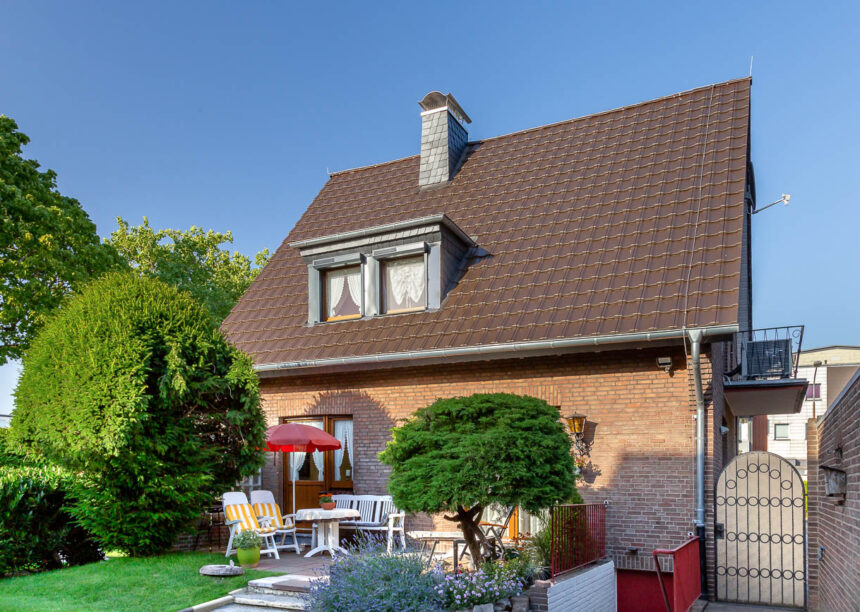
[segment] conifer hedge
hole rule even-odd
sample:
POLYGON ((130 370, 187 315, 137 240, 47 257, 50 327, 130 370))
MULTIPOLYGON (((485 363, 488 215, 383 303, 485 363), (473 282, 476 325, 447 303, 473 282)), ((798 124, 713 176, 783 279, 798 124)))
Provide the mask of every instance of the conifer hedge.
POLYGON ((23 361, 23 372, 15 395, 16 407, 11 436, 30 452, 76 473, 71 512, 105 549, 119 549, 134 555, 152 554, 168 547, 214 498, 263 464, 260 448, 266 435, 257 380, 249 358, 230 345, 215 326, 210 315, 190 296, 157 280, 116 272, 95 282, 65 302, 40 332, 23 361))

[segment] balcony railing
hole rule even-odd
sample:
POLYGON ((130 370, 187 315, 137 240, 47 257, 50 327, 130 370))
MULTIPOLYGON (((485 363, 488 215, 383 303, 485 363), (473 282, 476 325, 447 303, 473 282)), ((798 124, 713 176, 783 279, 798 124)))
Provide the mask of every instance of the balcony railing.
POLYGON ((724 375, 727 380, 740 381, 797 378, 798 358, 801 350, 804 326, 796 326, 775 327, 736 332, 730 347, 729 363, 734 367, 724 375))
POLYGON ((554 506, 551 513, 551 572, 554 577, 606 557, 605 546, 606 523, 605 519, 606 507, 602 504, 570 504, 554 506))

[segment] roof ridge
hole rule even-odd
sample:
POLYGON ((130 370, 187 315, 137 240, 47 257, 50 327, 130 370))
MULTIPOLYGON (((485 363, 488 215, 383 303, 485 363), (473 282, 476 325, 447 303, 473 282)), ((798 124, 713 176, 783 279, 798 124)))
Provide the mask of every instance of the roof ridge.
MULTIPOLYGON (((589 114, 540 125, 504 134, 473 141, 468 141, 467 145, 474 145, 544 129, 588 119, 660 102, 680 96, 694 93, 712 87, 728 85, 744 81, 752 81, 752 76, 746 76, 719 82, 712 83, 686 90, 643 101, 589 114)), ((419 158, 421 154, 414 154, 392 160, 330 172, 329 177, 342 174, 375 168, 404 161, 415 158, 419 158)))
POLYGON ((571 123, 609 114, 628 110, 660 102, 684 95, 690 94, 713 87, 729 85, 743 81, 751 81, 752 77, 747 76, 720 82, 711 83, 687 90, 666 95, 656 98, 622 106, 577 117, 562 120, 551 123, 520 130, 506 134, 491 137, 476 141, 470 141, 469 144, 476 144, 522 134, 567 123, 571 123))

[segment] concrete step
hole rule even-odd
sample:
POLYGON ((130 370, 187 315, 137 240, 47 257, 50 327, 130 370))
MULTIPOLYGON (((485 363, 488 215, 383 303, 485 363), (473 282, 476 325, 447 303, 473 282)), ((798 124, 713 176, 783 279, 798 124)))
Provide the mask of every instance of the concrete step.
POLYGON ((308 592, 310 587, 311 576, 295 575, 285 576, 275 576, 252 580, 247 585, 248 591, 253 593, 276 594, 295 594, 300 595, 308 592))
POLYGON ((234 594, 234 604, 264 608, 286 610, 306 610, 305 601, 301 594, 291 594, 287 592, 277 594, 246 592, 234 594))

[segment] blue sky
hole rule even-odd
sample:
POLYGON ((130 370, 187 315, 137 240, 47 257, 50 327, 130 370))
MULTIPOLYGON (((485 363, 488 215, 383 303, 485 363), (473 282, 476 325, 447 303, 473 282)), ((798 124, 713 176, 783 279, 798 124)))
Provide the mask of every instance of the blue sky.
MULTIPOLYGON (((33 141, 25 153, 58 172, 61 192, 78 198, 106 237, 120 215, 137 224, 145 214, 155 227, 202 227, 234 231, 236 249, 248 253, 278 246, 331 171, 386 161, 419 151, 419 100, 428 90, 452 91, 472 118, 470 138, 480 139, 621 106, 748 74, 753 55, 752 151, 760 206, 791 192, 791 206, 772 208, 754 217, 754 320, 757 326, 806 324, 805 345, 860 344, 857 228, 860 224, 860 122, 857 118, 860 7, 857 3, 743 2, 614 3, 610 2, 303 3, 265 2, 55 2, 5 0, 0 21, 0 112, 14 118, 33 141)), ((15 368, 0 368, 0 414, 9 409, 15 368)))

